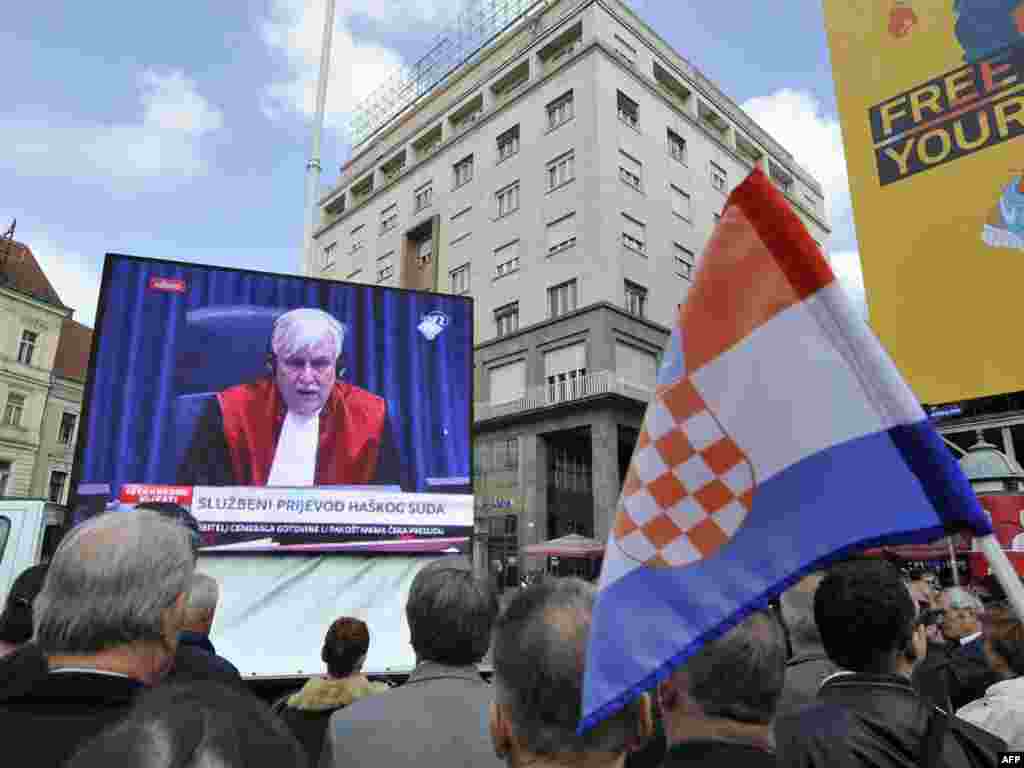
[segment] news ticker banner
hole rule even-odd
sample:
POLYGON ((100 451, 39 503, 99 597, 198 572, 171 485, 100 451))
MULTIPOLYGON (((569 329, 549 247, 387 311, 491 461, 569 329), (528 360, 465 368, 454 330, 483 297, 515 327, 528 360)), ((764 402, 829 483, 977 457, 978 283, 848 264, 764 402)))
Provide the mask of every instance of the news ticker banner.
POLYGON ((955 3, 950 0, 824 0, 825 17, 860 255, 871 324, 921 402, 936 405, 1024 389, 1024 364, 1016 353, 1017 331, 1006 312, 1019 304, 1024 275, 1024 167, 1019 140, 1024 128, 1024 12, 999 11, 993 3, 955 3))
POLYGON ((369 488, 353 489, 317 488, 216 487, 127 484, 120 489, 119 502, 132 505, 150 501, 170 501, 188 508, 199 523, 205 551, 325 551, 416 552, 462 550, 473 529, 473 496, 468 494, 407 493, 369 488))

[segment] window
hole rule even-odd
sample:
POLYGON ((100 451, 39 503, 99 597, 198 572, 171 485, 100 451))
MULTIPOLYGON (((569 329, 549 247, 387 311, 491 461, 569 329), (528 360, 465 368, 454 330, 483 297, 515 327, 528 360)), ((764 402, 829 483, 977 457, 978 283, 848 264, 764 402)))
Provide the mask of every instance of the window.
POLYGON ((30 365, 32 360, 38 337, 37 333, 31 331, 25 330, 22 335, 18 353, 18 361, 26 365, 30 365))
MULTIPOLYGON (((12 475, 12 463, 9 461, 0 461, 0 497, 6 496, 8 491, 12 475)), ((5 540, 9 524, 5 519, 0 519, 0 522, 7 522, 7 527, 2 530, 3 535, 0 539, 5 540)), ((0 548, 1 553, 3 548, 0 548)))
POLYGON ((647 296, 647 290, 641 286, 627 280, 624 284, 625 286, 625 307, 628 312, 641 318, 645 317, 645 313, 647 296))
POLYGON ((623 225, 623 233, 622 238, 624 246, 632 250, 644 253, 645 249, 645 225, 629 216, 625 214, 622 215, 623 225))
POLYGON ((552 318, 560 316, 577 309, 577 282, 575 279, 548 289, 549 309, 549 314, 552 318))
POLYGON ((544 357, 545 378, 548 385, 548 397, 551 402, 555 402, 578 398, 585 393, 584 380, 587 371, 585 345, 581 343, 545 352, 544 357))
POLYGON ((673 213, 686 221, 691 221, 691 196, 674 185, 670 185, 672 200, 673 213))
POLYGON ((575 213, 571 213, 547 225, 548 256, 575 245, 576 239, 575 213))
POLYGON ((634 128, 638 127, 638 104, 632 100, 620 91, 617 92, 618 115, 621 120, 634 128))
POLYGON ((497 214, 498 218, 505 216, 519 209, 519 193, 520 187, 518 181, 504 188, 496 193, 497 208, 497 214))
POLYGON ((393 204, 382 211, 381 215, 380 232, 382 235, 392 230, 397 226, 398 216, 397 204, 393 204))
POLYGON ((626 61, 632 65, 635 65, 636 61, 636 49, 622 38, 618 35, 614 36, 617 51, 626 61))
POLYGON ((469 205, 450 215, 450 221, 455 221, 464 215, 472 210, 472 206, 469 205))
POLYGON ((518 154, 520 145, 520 129, 518 124, 512 128, 499 135, 497 139, 498 159, 499 163, 514 155, 518 154))
POLYGON ((773 162, 769 162, 769 175, 772 181, 784 192, 790 192, 793 185, 793 177, 782 168, 773 162))
POLYGON ((454 188, 459 188, 473 179, 473 154, 456 163, 453 167, 454 173, 454 188))
POLYGON ((521 398, 525 392, 525 361, 517 361, 488 369, 488 374, 490 389, 490 402, 495 403, 509 402, 521 398))
POLYGON ((519 247, 519 241, 516 240, 501 247, 495 251, 496 277, 502 277, 512 273, 518 271, 520 266, 519 247))
POLYGON ((518 438, 513 437, 508 439, 498 441, 495 445, 495 455, 494 468, 506 470, 518 470, 518 438))
POLYGON ((334 266, 336 260, 337 242, 335 241, 325 246, 322 251, 321 256, 321 269, 325 270, 334 266))
POLYGON ((494 310, 494 314, 496 329, 496 336, 501 337, 516 332, 519 328, 519 306, 517 301, 494 310))
POLYGON ((52 471, 50 475, 48 500, 51 502, 59 504, 63 503, 64 490, 67 478, 67 473, 62 471, 52 471))
POLYGON ((619 168, 620 178, 625 184, 638 190, 641 189, 641 184, 642 166, 641 162, 625 152, 620 150, 620 166, 619 168))
POLYGON ((563 124, 574 117, 574 112, 573 91, 570 91, 547 105, 548 125, 549 130, 552 130, 563 124))
POLYGON ((394 273, 393 266, 390 262, 378 262, 377 278, 377 282, 382 282, 391 278, 392 278, 394 273))
POLYGON ((686 164, 687 147, 685 139, 680 136, 670 129, 667 129, 667 135, 668 153, 670 157, 682 164, 686 164))
POLYGON ((463 294, 468 293, 469 289, 470 265, 466 264, 450 272, 452 294, 463 294))
POLYGON ((365 225, 360 225, 351 229, 352 242, 350 248, 350 254, 354 256, 364 247, 364 244, 361 233, 365 225))
POLYGON ((62 416, 58 434, 58 443, 66 445, 71 443, 74 437, 77 420, 77 415, 73 413, 65 412, 62 416))
POLYGON ((415 192, 414 198, 415 202, 414 207, 415 212, 418 212, 430 206, 432 202, 432 183, 421 188, 415 192))
POLYGON ((710 171, 711 185, 717 190, 725 192, 727 184, 727 172, 713 161, 710 164, 710 171))
POLYGON ((675 269, 677 275, 688 280, 692 279, 692 275, 695 261, 693 252, 679 244, 675 242, 674 247, 675 269))
POLYGON ((433 238, 428 238, 419 242, 416 247, 416 264, 421 267, 431 262, 432 258, 432 254, 433 238))
POLYGON ((547 186, 549 191, 568 183, 574 179, 574 151, 570 151, 548 163, 547 168, 547 186))
POLYGON ((25 395, 13 392, 9 392, 4 415, 4 424, 17 427, 21 425, 25 403, 25 395))

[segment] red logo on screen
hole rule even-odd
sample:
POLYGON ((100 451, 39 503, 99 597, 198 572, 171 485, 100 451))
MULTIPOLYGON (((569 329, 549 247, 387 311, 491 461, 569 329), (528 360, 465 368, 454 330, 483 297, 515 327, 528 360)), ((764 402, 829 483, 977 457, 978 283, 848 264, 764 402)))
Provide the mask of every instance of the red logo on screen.
POLYGON ((190 506, 192 499, 192 486, 180 486, 149 484, 126 484, 120 489, 119 500, 124 504, 136 504, 159 501, 176 503, 185 506, 190 506))
POLYGON ((149 281, 149 289, 155 291, 184 294, 186 290, 185 280, 159 277, 151 277, 149 281))

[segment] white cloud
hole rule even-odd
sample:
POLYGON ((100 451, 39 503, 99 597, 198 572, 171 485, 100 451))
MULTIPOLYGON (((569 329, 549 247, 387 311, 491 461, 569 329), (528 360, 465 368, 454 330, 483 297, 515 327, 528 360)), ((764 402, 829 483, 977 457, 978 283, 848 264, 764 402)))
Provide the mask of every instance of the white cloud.
POLYGON ((853 250, 830 252, 829 257, 833 271, 838 279, 854 302, 861 310, 863 316, 867 319, 867 309, 865 289, 859 253, 853 250))
POLYGON ((821 183, 826 201, 826 212, 832 233, 826 246, 833 269, 853 300, 861 307, 863 314, 867 315, 864 285, 854 228, 848 176, 839 121, 835 116, 825 114, 819 103, 810 92, 783 89, 766 96, 752 98, 743 104, 743 108, 754 120, 795 157, 797 161, 821 183))
POLYGON ((0 145, 6 148, 0 155, 0 163, 9 163, 17 171, 28 176, 44 176, 127 179, 160 176, 195 176, 205 171, 206 164, 201 152, 201 139, 223 128, 223 115, 198 92, 195 82, 179 71, 163 73, 147 70, 138 76, 142 114, 136 122, 104 123, 50 115, 39 119, 15 117, 0 119, 0 145))
MULTIPOLYGON (((402 58, 394 49, 373 42, 356 40, 351 23, 353 16, 367 17, 386 38, 388 30, 405 32, 411 27, 434 29, 454 16, 460 5, 442 0, 379 2, 375 0, 341 0, 337 4, 332 35, 331 69, 328 81, 324 125, 342 134, 350 113, 356 105, 402 67, 402 58)), ((311 118, 315 110, 315 90, 318 77, 326 7, 326 0, 273 0, 270 15, 261 25, 261 36, 271 51, 285 58, 287 73, 267 86, 262 103, 264 114, 272 120, 289 113, 311 118)))
POLYGON ((102 259, 90 258, 59 243, 45 233, 24 232, 19 228, 16 238, 29 247, 63 303, 75 310, 74 319, 90 327, 94 327, 102 269, 102 259))

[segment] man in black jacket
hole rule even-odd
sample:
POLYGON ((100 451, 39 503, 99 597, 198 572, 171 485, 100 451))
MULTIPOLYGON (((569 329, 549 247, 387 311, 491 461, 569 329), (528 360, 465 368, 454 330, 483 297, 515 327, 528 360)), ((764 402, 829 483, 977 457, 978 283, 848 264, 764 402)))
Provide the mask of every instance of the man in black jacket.
POLYGON ((875 768, 918 768, 923 765, 939 765, 949 768, 997 764, 999 751, 1006 749, 1005 743, 968 723, 932 707, 916 693, 909 681, 914 666, 926 653, 926 631, 918 620, 917 608, 897 569, 884 561, 858 560, 835 566, 818 587, 814 600, 815 617, 827 655, 843 670, 826 680, 818 694, 818 703, 796 715, 778 721, 775 728, 780 764, 798 766, 871 766, 875 768))
POLYGON ((77 747, 126 714, 139 693, 161 681, 173 662, 194 565, 187 530, 151 511, 109 512, 80 525, 67 536, 53 558, 42 590, 34 604, 35 640, 0 665, 0 738, 9 764, 57 768, 77 747))

